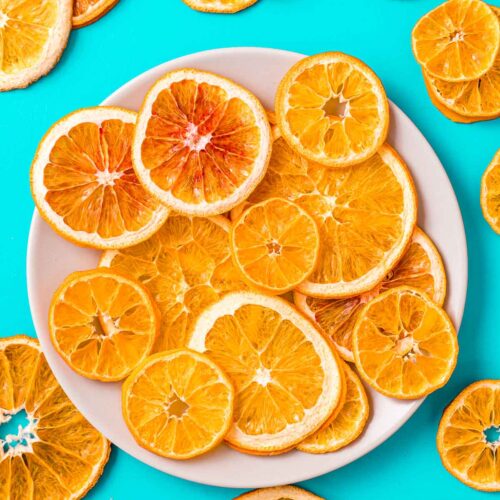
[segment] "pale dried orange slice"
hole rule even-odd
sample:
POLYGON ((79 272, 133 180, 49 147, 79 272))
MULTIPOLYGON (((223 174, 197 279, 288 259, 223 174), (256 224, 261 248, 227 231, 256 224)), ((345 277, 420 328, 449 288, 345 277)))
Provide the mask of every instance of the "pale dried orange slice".
POLYGON ((411 286, 427 294, 436 303, 442 307, 446 294, 446 274, 440 254, 430 238, 420 229, 416 227, 409 246, 403 257, 393 270, 389 272, 382 282, 373 289, 360 295, 342 299, 320 299, 309 297, 298 292, 294 292, 294 301, 299 310, 315 321, 332 340, 343 358, 348 361, 354 361, 352 350, 352 335, 354 327, 364 305, 379 294, 389 289, 403 285, 411 286))
POLYGON ((192 69, 182 69, 168 73, 155 83, 147 95, 139 113, 133 147, 134 168, 146 189, 165 204, 181 213, 206 216, 226 212, 245 199, 262 179, 268 164, 271 146, 271 132, 266 112, 256 97, 247 90, 228 79, 211 73, 192 69))
POLYGON ((119 0, 74 0, 72 24, 73 28, 80 28, 86 26, 95 22, 107 13, 117 4, 119 0))
POLYGON ((148 358, 132 372, 123 385, 122 392, 122 406, 125 422, 136 440, 141 446, 159 455, 180 460, 184 460, 206 453, 216 447, 224 438, 232 423, 234 394, 234 389, 230 380, 218 366, 205 355, 186 349, 177 349, 156 354, 148 358))
POLYGON ((466 485, 481 491, 500 492, 500 380, 481 380, 470 385, 461 392, 450 404, 445 410, 440 422, 437 437, 437 446, 443 464, 450 473, 466 485))
POLYGON ((66 46, 71 28, 71 19, 73 7, 73 0, 33 0, 15 1, 3 0, 0 4, 0 92, 16 88, 24 88, 49 72, 58 62, 66 46))
POLYGON ((41 141, 32 164, 31 177, 31 187, 34 200, 41 216, 58 234, 77 244, 104 249, 130 246, 146 239, 158 229, 168 216, 168 210, 144 190, 133 170, 131 159, 131 144, 137 113, 121 108, 113 107, 98 107, 79 110, 66 116, 54 124, 41 141))
POLYGON ((256 3, 258 0, 183 0, 187 5, 196 10, 204 12, 223 13, 235 13, 245 9, 256 3))
POLYGON ((245 206, 274 197, 289 199, 305 209, 316 220, 320 233, 320 253, 317 267, 311 276, 296 288, 305 295, 325 298, 353 296, 374 288, 397 263, 407 248, 416 223, 417 202, 415 189, 408 169, 397 153, 388 145, 382 146, 376 154, 361 164, 343 169, 329 168, 305 159, 293 151, 281 137, 274 142, 272 156, 266 176, 246 202, 233 210, 230 217, 237 216, 245 206))
POLYGON ((480 0, 449 0, 431 11, 421 18, 414 27, 412 34, 412 43, 413 51, 417 60, 428 74, 445 81, 453 82, 471 80, 479 78, 492 68, 500 45, 500 31, 499 22, 495 14, 489 6, 480 0))
POLYGON ((157 304, 161 313, 160 333, 154 345, 154 352, 185 346, 194 321, 203 309, 218 300, 221 295, 229 291, 242 290, 248 288, 242 275, 232 261, 229 240, 230 223, 225 217, 201 218, 175 214, 170 216, 162 228, 150 239, 138 245, 126 249, 105 252, 101 258, 100 265, 128 274, 143 283, 151 293, 157 304))
POLYGON ((125 276, 107 269, 100 268, 94 270, 75 272, 67 277, 53 296, 49 312, 49 326, 51 339, 56 349, 67 364, 78 373, 88 378, 109 382, 122 380, 150 354, 159 328, 159 317, 154 301, 145 287, 125 276))
POLYGON ((233 500, 326 500, 302 488, 290 485, 285 486, 279 486, 259 489, 248 492, 238 496, 233 500))
POLYGON ((388 101, 382 84, 373 71, 361 61, 351 56, 338 52, 329 52, 305 58, 293 66, 287 73, 279 85, 275 104, 277 121, 282 134, 293 149, 310 160, 329 166, 346 166, 360 163, 374 154, 384 142, 387 136, 389 121, 389 110, 388 101))
POLYGON ((16 419, 22 422, 15 431, 0 439, 0 499, 81 499, 92 488, 99 479, 109 458, 110 445, 106 438, 90 425, 66 396, 51 371, 37 341, 23 335, 0 339, 0 378, 2 382, 0 393, 0 426, 16 419))
POLYGON ((387 291, 371 300, 363 309, 354 328, 353 339, 353 350, 356 366, 361 377, 377 391, 387 396, 400 399, 418 399, 440 388, 447 382, 455 367, 458 353, 458 345, 455 328, 444 310, 438 306, 426 295, 411 287, 401 286, 387 291))
POLYGON ((362 433, 366 425, 370 412, 370 408, 366 392, 361 381, 355 372, 350 368, 348 364, 344 363, 343 368, 347 385, 345 401, 333 421, 325 428, 320 430, 311 436, 307 438, 297 446, 298 450, 309 453, 327 453, 339 450, 356 440, 362 433))
POLYGON ((282 294, 293 289, 308 277, 315 269, 319 252, 319 231, 313 218, 297 204, 280 198, 273 198, 252 206, 234 223, 231 233, 231 246, 235 263, 248 281, 254 286, 273 294, 282 294))
POLYGON ((340 364, 333 347, 306 318, 301 315, 287 302, 280 298, 249 292, 234 292, 227 295, 201 313, 196 323, 188 346, 196 351, 205 353, 226 372, 235 385, 235 399, 234 422, 226 437, 229 444, 244 452, 260 454, 274 454, 286 451, 320 428, 325 423, 336 408, 342 393, 342 374, 340 364))
POLYGON ((500 234, 500 148, 496 153, 492 161, 482 176, 480 201, 482 210, 484 217, 488 223, 496 233, 500 234))

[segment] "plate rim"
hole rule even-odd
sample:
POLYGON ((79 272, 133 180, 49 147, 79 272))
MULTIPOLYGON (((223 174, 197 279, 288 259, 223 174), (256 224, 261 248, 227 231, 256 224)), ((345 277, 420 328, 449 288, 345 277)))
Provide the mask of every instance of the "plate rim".
MULTIPOLYGON (((184 55, 164 62, 154 66, 129 80, 114 91, 100 103, 100 107, 108 105, 119 95, 140 84, 141 80, 147 80, 151 73, 161 72, 166 65, 180 65, 195 58, 209 56, 250 52, 268 55, 273 54, 287 56, 306 57, 306 55, 298 52, 281 49, 251 46, 238 46, 205 50, 184 55)), ((464 223, 462 214, 454 188, 442 163, 429 142, 417 126, 399 106, 389 99, 390 107, 394 109, 413 125, 416 133, 425 144, 426 151, 441 168, 443 179, 452 195, 452 200, 461 223, 459 230, 460 238, 456 245, 464 252, 464 285, 462 296, 458 298, 461 306, 457 312, 456 330, 460 329, 465 309, 468 286, 468 250, 464 223)), ((294 471, 294 478, 290 482, 297 483, 318 477, 343 467, 363 457, 379 446, 398 431, 414 414, 426 399, 414 400, 409 406, 405 415, 384 432, 357 451, 356 456, 345 458, 333 467, 329 464, 317 472, 306 472, 294 471)), ((262 481, 251 479, 246 484, 251 486, 242 486, 241 482, 230 478, 224 482, 196 479, 190 474, 183 471, 167 472, 159 466, 148 459, 148 455, 139 458, 136 453, 127 446, 113 444, 137 460, 166 474, 186 480, 211 486, 242 489, 247 488, 258 488, 272 486, 283 483, 279 481, 266 480, 262 481)), ((31 219, 26 254, 26 278, 29 306, 35 333, 39 340, 35 322, 33 289, 35 285, 33 279, 36 260, 34 256, 35 238, 40 228, 44 223, 35 206, 31 219)), ((77 408, 88 420, 87 413, 77 408)), ((63 389, 66 383, 58 380, 63 389)), ((99 431, 99 426, 92 423, 99 431)))

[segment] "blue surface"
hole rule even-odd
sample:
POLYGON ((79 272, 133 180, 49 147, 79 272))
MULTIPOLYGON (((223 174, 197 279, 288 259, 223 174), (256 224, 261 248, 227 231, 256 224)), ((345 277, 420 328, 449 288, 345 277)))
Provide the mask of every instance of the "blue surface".
MULTIPOLYGON (((481 378, 500 378, 498 323, 498 298, 500 290, 500 239, 483 220, 479 204, 479 187, 481 174, 500 145, 500 121, 461 125, 449 121, 432 106, 426 94, 420 70, 411 53, 410 32, 418 18, 437 4, 435 0, 261 0, 253 8, 233 16, 201 14, 191 10, 179 0, 122 0, 118 6, 96 24, 73 33, 60 63, 52 73, 28 89, 0 95, 0 171, 5 191, 0 198, 3 232, 0 248, 0 286, 1 336, 24 332, 34 335, 28 304, 25 281, 25 253, 33 205, 29 189, 29 166, 38 142, 49 126, 63 115, 78 108, 97 104, 131 78, 160 63, 179 56, 212 48, 235 46, 257 46, 281 48, 310 54, 328 50, 341 50, 361 58, 373 68, 381 78, 391 99, 400 106, 423 132, 441 159, 455 188, 464 218, 469 248, 469 292, 460 338, 461 351, 457 368, 448 385, 430 397, 407 424, 387 442, 360 460, 328 475, 304 483, 305 487, 329 499, 383 499, 485 498, 486 494, 473 491, 450 476, 441 465, 435 446, 435 437, 439 418, 446 404, 466 385, 481 378)), ((88 497, 93 499, 182 498, 231 499, 238 491, 206 487, 165 475, 142 464, 115 448, 103 477, 88 497)))

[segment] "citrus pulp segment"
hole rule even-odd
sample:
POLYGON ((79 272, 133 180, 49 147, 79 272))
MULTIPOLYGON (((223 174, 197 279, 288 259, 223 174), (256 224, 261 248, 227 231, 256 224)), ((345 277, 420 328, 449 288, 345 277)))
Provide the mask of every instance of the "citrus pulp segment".
POLYGON ((373 71, 358 59, 339 52, 329 52, 305 58, 294 65, 287 73, 281 82, 276 95, 275 107, 277 122, 283 136, 293 149, 310 160, 329 166, 346 166, 360 163, 374 154, 384 142, 387 136, 389 121, 389 105, 383 86, 373 71))
POLYGON ((500 428, 500 380, 481 380, 470 385, 461 392, 445 410, 440 422, 437 437, 437 446, 443 464, 450 473, 465 484, 473 488, 483 491, 500 491, 500 440, 498 436, 500 428), (489 437, 488 432, 492 432, 493 438, 489 437))
POLYGON ((493 230, 499 234, 500 234, 500 148, 496 153, 492 161, 482 176, 480 202, 484 217, 493 230))
POLYGON ((258 0, 183 0, 186 4, 192 8, 203 12, 226 13, 235 13, 247 8, 256 3, 258 0))
POLYGON ((165 204, 181 213, 206 216, 224 213, 245 199, 261 180, 267 167, 271 145, 271 132, 266 112, 256 97, 247 90, 228 79, 211 73, 192 69, 182 69, 167 73, 153 85, 146 97, 140 111, 134 139, 133 152, 134 167, 145 188, 165 204))
POLYGON ((412 34, 412 43, 413 51, 417 60, 428 74, 440 79, 451 82, 473 80, 479 78, 492 68, 499 48, 500 40, 500 31, 499 22, 494 12, 487 4, 480 0, 449 0, 440 5, 421 18, 414 27, 412 34))
POLYGON ((454 327, 445 311, 434 303, 428 296, 411 287, 401 286, 387 291, 379 295, 366 304, 358 318, 354 330, 352 342, 356 367, 361 377, 377 391, 387 396, 402 399, 418 399, 443 386, 449 379, 455 367, 458 353, 458 344, 454 327))
POLYGON ((231 233, 231 246, 235 263, 248 281, 254 286, 274 294, 282 294, 293 289, 313 272, 317 262, 319 247, 319 232, 315 222, 309 214, 295 203, 279 198, 273 198, 249 207, 234 224, 231 233))
POLYGON ((148 240, 130 248, 102 253, 100 265, 128 274, 144 284, 150 292, 158 305, 161 315, 160 332, 154 346, 153 352, 185 346, 194 321, 203 309, 218 300, 221 295, 229 291, 242 290, 247 288, 244 279, 232 261, 229 240, 230 222, 222 216, 210 218, 192 217, 174 214, 170 216, 160 230, 148 240))
POLYGON ((73 0, 26 0, 22 1, 2 0, 0 4, 0 91, 26 87, 46 74, 56 65, 66 45, 71 29, 71 20, 73 5, 73 0))
POLYGON ((64 117, 51 127, 40 143, 32 165, 31 174, 31 187, 33 198, 41 216, 57 233, 75 243, 96 248, 118 248, 132 245, 147 238, 157 230, 168 216, 168 210, 144 190, 133 170, 131 159, 131 142, 137 114, 122 108, 112 107, 96 107, 79 110, 64 117))
POLYGON ((66 278, 54 295, 49 312, 49 329, 52 342, 57 351, 68 365, 79 374, 89 378, 109 382, 121 380, 127 376, 151 351, 159 329, 159 316, 154 302, 150 294, 144 286, 117 272, 103 268, 73 273, 66 278))
POLYGON ((409 246, 401 260, 375 288, 360 295, 341 299, 320 299, 304 295, 299 292, 294 292, 294 301, 299 310, 312 319, 332 340, 342 357, 349 362, 354 361, 352 350, 352 335, 354 327, 364 305, 379 294, 391 288, 403 285, 411 286, 427 294, 436 303, 442 307, 446 294, 446 274, 441 257, 437 249, 430 239, 418 226, 414 232, 409 246))
POLYGON ((288 303, 282 299, 250 292, 234 292, 227 295, 201 313, 194 327, 188 346, 196 351, 205 353, 226 372, 234 384, 236 393, 235 399, 234 422, 226 437, 227 442, 241 451, 259 454, 273 454, 286 451, 322 426, 326 422, 337 406, 342 393, 342 376, 340 363, 332 346, 307 319, 302 316, 288 303))
POLYGON ((179 349, 158 353, 148 358, 132 372, 124 384, 122 390, 122 406, 124 418, 129 429, 138 443, 154 453, 170 458, 182 460, 192 458, 207 452, 217 446, 223 439, 232 423, 234 392, 231 382, 221 369, 205 355, 186 349, 179 349))
POLYGON ((0 395, 0 425, 8 422, 20 412, 25 412, 27 424, 18 428, 17 434, 11 434, 0 440, 0 497, 9 499, 52 498, 71 500, 82 498, 97 482, 109 457, 110 443, 86 421, 63 392, 48 365, 37 341, 25 336, 18 336, 0 339, 0 369, 2 384, 0 395))
POLYGON ((117 4, 119 0, 74 0, 72 24, 73 28, 80 28, 91 24, 99 19, 112 9, 117 4))

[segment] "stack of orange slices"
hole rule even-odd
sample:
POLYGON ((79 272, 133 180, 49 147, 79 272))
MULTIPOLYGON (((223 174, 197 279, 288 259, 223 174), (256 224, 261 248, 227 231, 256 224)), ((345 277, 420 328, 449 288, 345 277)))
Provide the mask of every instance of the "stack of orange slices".
POLYGON ((138 114, 118 108, 90 108, 73 113, 57 122, 43 139, 33 162, 31 186, 40 215, 62 236, 78 244, 104 250, 98 268, 69 275, 54 296, 49 316, 51 339, 66 363, 81 375, 106 382, 123 381, 123 415, 132 434, 141 446, 168 458, 187 459, 207 452, 223 441, 240 452, 270 456, 295 449, 310 453, 334 452, 358 439, 368 421, 371 406, 362 380, 387 397, 417 399, 445 384, 454 369, 458 348, 455 331, 443 308, 447 279, 439 252, 417 223, 417 195, 411 175, 400 155, 386 142, 389 125, 389 104, 382 84, 373 71, 356 58, 335 51, 302 59, 286 73, 276 94, 276 113, 267 111, 251 92, 225 77, 193 69, 179 69, 163 75, 148 92, 138 114))
POLYGON ((500 114, 500 9, 479 0, 449 0, 420 18, 412 33, 413 50, 417 61, 421 64, 425 83, 432 102, 447 117, 455 122, 467 123, 497 118, 500 114))

